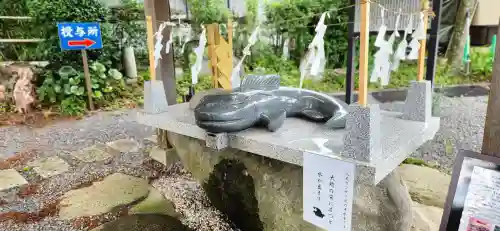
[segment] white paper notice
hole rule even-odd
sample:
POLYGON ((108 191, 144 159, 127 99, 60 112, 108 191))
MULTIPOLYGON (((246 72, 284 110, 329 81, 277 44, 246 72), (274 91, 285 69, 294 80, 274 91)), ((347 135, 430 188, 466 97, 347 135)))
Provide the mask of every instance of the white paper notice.
POLYGON ((459 231, 478 230, 500 230, 500 172, 493 170, 475 166, 471 176, 471 180, 465 201, 462 216, 460 222, 459 231))
POLYGON ((313 153, 305 152, 303 166, 303 219, 319 227, 329 231, 351 231, 352 209, 354 185, 355 164, 331 158, 326 156, 313 153))

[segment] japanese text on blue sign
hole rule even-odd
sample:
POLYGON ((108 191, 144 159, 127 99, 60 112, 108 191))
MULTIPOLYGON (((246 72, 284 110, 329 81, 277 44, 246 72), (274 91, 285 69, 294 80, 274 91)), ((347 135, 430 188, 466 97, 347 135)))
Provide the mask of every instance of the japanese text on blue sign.
POLYGON ((103 46, 102 41, 101 31, 99 23, 95 22, 89 23, 58 23, 58 33, 62 50, 72 50, 95 49, 102 49, 103 46))

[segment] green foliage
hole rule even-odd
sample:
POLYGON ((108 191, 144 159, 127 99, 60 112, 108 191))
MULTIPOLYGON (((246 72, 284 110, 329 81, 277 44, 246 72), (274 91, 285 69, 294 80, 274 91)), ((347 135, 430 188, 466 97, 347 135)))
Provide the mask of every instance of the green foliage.
MULTIPOLYGON (((69 112, 78 111, 76 108, 81 108, 84 112, 87 95, 85 89, 85 81, 84 74, 69 66, 62 66, 57 72, 47 71, 44 74, 44 80, 42 84, 37 90, 37 94, 41 103, 48 105, 52 105, 60 102, 61 108, 64 114, 66 108, 69 112)), ((111 101, 119 97, 121 93, 125 90, 125 84, 123 80, 123 76, 117 69, 107 69, 102 63, 95 62, 90 65, 91 82, 92 82, 93 99, 98 106, 104 105, 107 101, 111 101)))
POLYGON ((143 22, 144 16, 144 8, 143 4, 139 4, 136 0, 122 0, 122 7, 116 8, 111 9, 111 15, 109 19, 110 22, 113 23, 115 33, 119 34, 120 44, 125 47, 129 46, 136 47, 142 45, 145 40, 145 23, 143 22))
MULTIPOLYGON (((28 5, 30 12, 30 16, 34 17, 33 22, 35 27, 44 37, 46 41, 39 44, 44 50, 44 56, 50 63, 49 68, 56 69, 62 66, 67 65, 75 67, 81 66, 81 57, 78 51, 61 51, 59 44, 57 22, 88 22, 92 21, 105 22, 109 14, 109 10, 101 5, 100 0, 29 0, 28 5)), ((104 44, 109 44, 107 40, 109 37, 109 27, 101 26, 103 33, 103 40, 104 44)), ((99 50, 89 51, 90 59, 96 59, 103 52, 99 50)))
POLYGON ((471 53, 471 67, 472 67, 471 71, 473 75, 491 75, 492 71, 493 63, 493 59, 489 53, 485 52, 475 51, 473 50, 471 53))
POLYGON ((206 0, 202 1, 198 0, 188 0, 187 2, 191 15, 190 19, 194 30, 199 29, 199 25, 203 24, 220 23, 226 23, 229 15, 229 11, 225 5, 225 0, 206 0))
POLYGON ((63 115, 72 116, 82 116, 85 112, 86 102, 83 100, 79 98, 74 96, 70 96, 62 101, 60 107, 61 112, 63 115))
MULTIPOLYGON (((295 49, 290 51, 290 58, 298 64, 305 53, 309 44, 313 39, 315 32, 315 27, 322 12, 330 10, 330 17, 325 18, 325 24, 336 24, 348 21, 348 14, 346 9, 337 11, 331 9, 336 9, 346 5, 346 1, 340 0, 285 0, 270 4, 266 10, 268 20, 275 23, 272 24, 278 32, 278 36, 282 35, 293 39, 295 44, 295 49)), ((329 26, 324 36, 326 57, 328 61, 327 64, 330 67, 337 68, 345 66, 347 51, 347 24, 329 26)))
MULTIPOLYGON (((38 38, 41 36, 39 31, 35 30, 35 27, 30 20, 22 20, 0 19, 0 38, 27 39, 34 38, 38 38)), ((40 60, 40 56, 42 49, 38 48, 37 43, 26 43, 22 44, 16 43, 0 43, 0 61, 5 60, 40 60)), ((32 0, 2 0, 0 3, 0 16, 28 16, 29 13, 28 2, 32 0)))

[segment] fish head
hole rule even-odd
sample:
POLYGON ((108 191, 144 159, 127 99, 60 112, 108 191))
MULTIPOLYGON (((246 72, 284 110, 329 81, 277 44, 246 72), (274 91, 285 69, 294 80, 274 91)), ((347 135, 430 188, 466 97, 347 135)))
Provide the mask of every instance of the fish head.
POLYGON ((204 96, 194 110, 195 118, 198 126, 208 131, 215 132, 225 132, 238 131, 250 127, 258 122, 260 118, 260 111, 259 107, 264 106, 268 100, 272 100, 273 95, 260 91, 251 91, 247 92, 235 92, 204 96))

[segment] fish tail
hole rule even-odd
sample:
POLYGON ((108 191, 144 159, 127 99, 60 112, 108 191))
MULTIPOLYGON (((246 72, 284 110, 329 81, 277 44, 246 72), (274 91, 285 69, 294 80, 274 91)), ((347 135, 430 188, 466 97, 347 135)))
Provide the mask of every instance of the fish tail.
POLYGON ((329 119, 325 124, 328 128, 336 129, 345 128, 346 122, 347 112, 343 110, 338 110, 340 111, 335 112, 334 116, 329 119))

